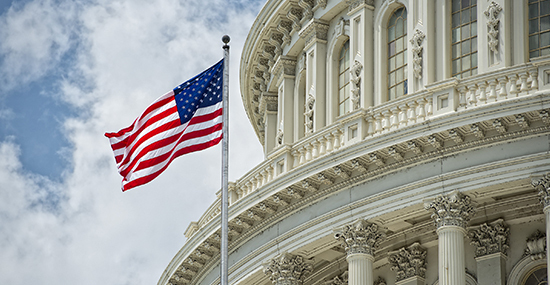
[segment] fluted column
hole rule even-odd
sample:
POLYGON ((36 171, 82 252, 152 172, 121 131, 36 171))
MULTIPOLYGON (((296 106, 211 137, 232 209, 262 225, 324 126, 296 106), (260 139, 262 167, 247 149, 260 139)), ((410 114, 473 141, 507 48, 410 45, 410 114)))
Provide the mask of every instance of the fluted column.
POLYGON ((425 203, 424 208, 432 212, 431 216, 437 227, 438 240, 439 250, 438 259, 439 285, 464 285, 466 276, 465 267, 464 238, 466 234, 466 226, 470 219, 475 213, 473 203, 470 197, 457 191, 454 191, 446 195, 439 195, 434 199, 425 203))
POLYGON ((303 278, 312 272, 312 262, 303 258, 302 256, 288 253, 283 253, 264 264, 264 273, 268 275, 273 284, 278 285, 299 285, 303 284, 303 278))
POLYGON ((354 223, 335 230, 335 238, 343 244, 347 253, 348 269, 348 285, 373 285, 374 279, 374 270, 373 266, 374 260, 374 251, 379 246, 383 233, 379 231, 378 225, 373 223, 369 223, 361 219, 354 223))
MULTIPOLYGON (((543 206, 543 211, 545 215, 546 221, 546 237, 550 237, 550 173, 546 173, 542 178, 533 180, 532 184, 538 192, 540 201, 543 206)), ((550 255, 548 251, 550 248, 550 238, 546 238, 546 251, 547 264, 550 264, 550 255)), ((547 268, 547 276, 550 276, 550 265, 547 268)))

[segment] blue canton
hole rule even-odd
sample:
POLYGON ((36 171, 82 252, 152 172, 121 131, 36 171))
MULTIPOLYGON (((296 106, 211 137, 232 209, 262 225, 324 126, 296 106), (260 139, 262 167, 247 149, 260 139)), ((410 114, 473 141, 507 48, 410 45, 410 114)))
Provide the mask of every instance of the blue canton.
POLYGON ((173 89, 181 124, 188 122, 195 114, 198 109, 201 108, 210 106, 222 101, 223 93, 223 59, 202 73, 183 83, 173 89))

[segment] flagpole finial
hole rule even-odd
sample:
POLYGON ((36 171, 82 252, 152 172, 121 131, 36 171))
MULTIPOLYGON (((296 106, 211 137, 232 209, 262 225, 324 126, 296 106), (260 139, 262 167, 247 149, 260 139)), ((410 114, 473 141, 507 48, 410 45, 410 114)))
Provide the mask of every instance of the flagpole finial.
POLYGON ((228 35, 224 35, 222 38, 222 42, 226 45, 222 46, 225 48, 229 47, 228 44, 230 41, 230 37, 228 35))

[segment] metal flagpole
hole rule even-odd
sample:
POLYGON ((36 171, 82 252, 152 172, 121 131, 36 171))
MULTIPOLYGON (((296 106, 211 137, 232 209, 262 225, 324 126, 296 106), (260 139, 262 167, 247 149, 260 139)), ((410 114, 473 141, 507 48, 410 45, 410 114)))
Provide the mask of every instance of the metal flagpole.
POLYGON ((228 263, 227 265, 228 257, 228 156, 229 134, 229 55, 229 44, 230 38, 227 34, 222 37, 224 54, 223 79, 223 122, 222 128, 223 132, 222 145, 222 186, 221 209, 221 254, 220 273, 221 285, 228 285, 228 263))

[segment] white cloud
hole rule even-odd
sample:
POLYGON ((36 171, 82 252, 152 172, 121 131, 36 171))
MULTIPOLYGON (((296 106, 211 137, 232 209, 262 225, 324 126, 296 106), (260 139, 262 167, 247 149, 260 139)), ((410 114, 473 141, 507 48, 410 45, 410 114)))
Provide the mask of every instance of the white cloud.
POLYGON ((80 111, 82 115, 66 119, 62 125, 73 148, 62 150, 71 163, 71 168, 58 184, 26 171, 20 160, 20 150, 10 138, 0 143, 0 269, 0 284, 155 284, 169 262, 184 243, 183 233, 191 220, 197 220, 213 201, 220 186, 220 146, 177 159, 157 180, 145 186, 123 193, 119 190, 121 177, 117 174, 108 142, 102 133, 126 127, 148 104, 168 90, 218 61, 222 57, 221 36, 227 32, 232 36, 231 77, 231 180, 237 179, 261 160, 261 149, 242 109, 238 83, 238 70, 240 50, 260 4, 256 2, 241 2, 222 0, 194 1, 159 0, 155 1, 135 0, 100 0, 76 5, 70 1, 36 0, 0 17, 0 51, 5 57, 0 70, 12 85, 30 81, 55 71, 65 52, 71 54, 71 68, 65 72, 58 97, 80 111))

